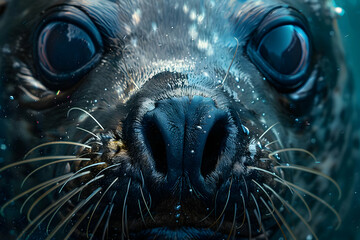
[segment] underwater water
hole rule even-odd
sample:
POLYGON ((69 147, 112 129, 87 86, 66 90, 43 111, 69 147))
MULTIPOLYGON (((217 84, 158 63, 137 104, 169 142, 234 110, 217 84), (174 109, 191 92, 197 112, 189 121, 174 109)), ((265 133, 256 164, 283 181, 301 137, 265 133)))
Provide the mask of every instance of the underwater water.
MULTIPOLYGON (((348 63, 353 74, 355 81, 355 102, 356 106, 357 116, 360 116, 360 23, 360 1, 356 0, 338 0, 336 2, 339 7, 343 8, 344 14, 339 20, 339 26, 341 30, 344 46, 348 63)), ((353 205, 354 213, 352 219, 352 223, 349 228, 349 231, 353 231, 357 233, 356 239, 360 239, 360 222, 359 218, 360 206, 360 187, 357 183, 357 187, 354 192, 354 200, 353 205)), ((357 118, 358 133, 359 135, 360 123, 360 117, 357 118)), ((360 161, 358 161, 358 175, 360 170, 360 161)), ((349 176, 350 179, 356 176, 349 176)), ((360 156, 358 156, 358 160, 360 160, 360 156)))
MULTIPOLYGON (((336 2, 341 17, 339 17, 339 26, 346 54, 346 60, 354 79, 355 103, 356 106, 354 110, 360 117, 360 37, 360 0, 338 0, 336 2)), ((352 211, 353 215, 348 217, 347 219, 343 219, 343 224, 340 228, 345 229, 349 232, 355 233, 356 237, 348 240, 360 240, 360 182, 354 186, 356 187, 353 191, 353 197, 352 201, 347 203, 352 205, 352 211)), ((15 149, 7 141, 7 137, 2 125, 0 124, 0 169, 6 161, 6 156, 10 149, 15 149)), ((360 179, 360 155, 359 158, 359 162, 357 165, 357 176, 347 176, 350 182, 354 179, 360 179)), ((4 111, 4 107, 0 101, 0 123, 2 123, 2 119, 7 120, 4 111)), ((0 208, 2 203, 8 201, 10 198, 2 193, 0 193, 0 208)), ((0 175, 0 181, 6 182, 8 181, 1 172, 0 175)), ((355 134, 360 134, 360 118, 358 118, 358 127, 355 134)), ((47 237, 41 235, 37 236, 34 234, 38 240, 42 240, 47 237)), ((307 240, 313 240, 314 238, 309 234, 307 240)), ((15 211, 10 211, 7 213, 16 215, 15 211)), ((8 99, 13 100, 14 96, 7 96, 8 99)), ((3 233, 0 231, 0 240, 2 239, 3 233)), ((0 86, 0 94, 2 94, 2 86, 0 86)), ((281 236, 278 240, 284 240, 281 236)), ((4 234, 6 236, 15 234, 4 234)), ((22 204, 16 205, 18 208, 22 204)), ((340 239, 338 235, 335 239, 340 239)), ((0 225, 0 229, 3 229, 0 225)), ((13 230, 9 230, 10 233, 13 230)))

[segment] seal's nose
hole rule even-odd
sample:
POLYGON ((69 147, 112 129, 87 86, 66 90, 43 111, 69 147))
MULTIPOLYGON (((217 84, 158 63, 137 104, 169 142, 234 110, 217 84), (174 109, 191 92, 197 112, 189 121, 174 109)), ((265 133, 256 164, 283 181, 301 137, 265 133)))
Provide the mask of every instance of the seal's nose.
POLYGON ((190 178, 191 184, 199 188, 202 188, 205 177, 215 170, 218 160, 225 147, 228 135, 227 126, 229 121, 227 112, 216 107, 215 103, 212 99, 199 96, 195 96, 192 98, 186 97, 165 99, 157 102, 154 109, 146 113, 143 120, 144 139, 145 143, 155 162, 156 170, 166 176, 169 186, 173 186, 178 178, 185 175, 190 178))

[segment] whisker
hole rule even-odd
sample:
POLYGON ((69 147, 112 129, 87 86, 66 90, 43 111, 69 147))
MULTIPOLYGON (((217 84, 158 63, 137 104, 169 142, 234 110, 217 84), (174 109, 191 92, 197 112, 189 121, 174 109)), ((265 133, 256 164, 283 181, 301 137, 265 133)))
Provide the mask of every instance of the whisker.
POLYGON ((130 237, 129 233, 128 220, 128 214, 127 216, 128 212, 127 211, 128 207, 126 204, 125 211, 125 219, 124 217, 125 221, 125 225, 126 235, 129 240, 129 235, 130 237))
POLYGON ((92 159, 88 158, 71 158, 69 159, 63 159, 48 163, 41 166, 37 168, 28 174, 24 179, 21 184, 21 188, 23 187, 25 183, 29 178, 31 176, 36 172, 48 166, 59 163, 66 162, 83 161, 89 161, 92 159))
POLYGON ((33 148, 24 155, 24 159, 25 159, 33 152, 38 149, 46 146, 57 145, 67 145, 78 146, 86 148, 91 149, 91 146, 84 144, 76 142, 66 141, 51 141, 53 142, 49 142, 41 144, 33 148))
POLYGON ((146 202, 143 192, 142 187, 140 187, 140 191, 143 201, 148 213, 149 213, 150 218, 155 222, 155 220, 152 215, 150 211, 150 209, 146 202))
POLYGON ((82 111, 82 112, 86 114, 94 120, 99 127, 103 130, 105 129, 103 127, 95 117, 87 111, 81 108, 77 107, 74 107, 70 109, 69 110, 67 113, 67 117, 69 117, 70 112, 74 110, 82 111))
POLYGON ((116 178, 108 187, 102 195, 99 200, 96 204, 92 212, 88 222, 86 233, 87 237, 89 237, 89 229, 91 222, 93 216, 96 210, 103 198, 109 190, 118 180, 118 178, 116 178))
POLYGON ((114 164, 105 168, 98 172, 96 176, 97 176, 104 172, 105 171, 120 165, 122 164, 120 163, 116 164, 114 164))
POLYGON ((65 179, 71 175, 73 173, 69 173, 62 176, 58 177, 54 179, 49 180, 33 187, 27 190, 11 199, 2 206, 0 211, 2 216, 4 216, 4 212, 5 208, 11 204, 13 202, 30 193, 36 190, 45 186, 49 186, 57 182, 63 180, 61 179, 65 179))
MULTIPOLYGON (((309 206, 305 200, 301 195, 285 182, 284 183, 284 179, 277 175, 273 172, 267 171, 267 170, 255 167, 251 167, 251 166, 248 168, 264 172, 265 173, 272 175, 274 178, 275 176, 275 181, 280 180, 280 183, 286 186, 290 191, 293 195, 295 193, 300 199, 306 208, 308 212, 308 220, 309 222, 312 218, 312 212, 309 206)), ((275 204, 273 203, 272 203, 273 205, 275 204)), ((270 199, 271 201, 271 198, 270 199)))
MULTIPOLYGON (((281 180, 283 180, 283 178, 279 176, 274 172, 271 172, 267 170, 260 168, 251 166, 247 166, 248 169, 250 169, 259 171, 272 175, 272 176, 281 180)), ((288 187, 292 194, 293 194, 293 189, 288 186, 288 187)))
POLYGON ((70 182, 75 176, 76 178, 76 175, 85 170, 93 167, 106 164, 105 162, 97 162, 99 163, 92 164, 84 167, 80 169, 71 176, 63 185, 59 191, 59 193, 61 192, 68 182, 70 182))
MULTIPOLYGON (((58 184, 48 190, 36 199, 30 207, 27 213, 27 218, 30 223, 32 221, 30 217, 32 211, 39 202, 49 194, 55 190, 56 189, 62 186, 60 185, 62 184, 58 184)), ((85 175, 91 173, 89 172, 85 172, 80 175, 78 175, 76 178, 81 177, 85 175)))
POLYGON ((259 136, 259 140, 260 140, 273 128, 280 123, 278 122, 272 125, 267 129, 265 130, 263 134, 261 134, 260 138, 259 136))
POLYGON ((318 239, 317 235, 316 235, 311 227, 307 222, 296 209, 291 206, 291 204, 290 204, 278 194, 277 194, 275 190, 274 190, 270 187, 266 185, 263 185, 267 188, 284 204, 291 210, 295 213, 308 229, 314 237, 317 240, 319 240, 318 239))
POLYGON ((123 65, 124 63, 125 70, 128 76, 131 80, 134 85, 137 89, 140 89, 136 83, 134 79, 128 70, 127 66, 126 61, 123 60, 123 65))
POLYGON ((273 141, 265 145, 265 148, 268 148, 269 146, 279 142, 279 140, 274 140, 276 141, 273 141))
MULTIPOLYGON (((251 194, 250 194, 255 204, 256 208, 257 209, 259 218, 261 219, 261 215, 258 203, 254 195, 253 194, 252 192, 251 194)), ((260 229, 259 230, 263 229, 261 227, 263 226, 260 225, 260 229)))
POLYGON ((46 208, 46 209, 39 213, 37 217, 25 227, 21 233, 17 236, 17 240, 20 240, 25 233, 39 220, 40 220, 36 226, 34 227, 32 232, 27 235, 26 239, 28 239, 32 234, 40 225, 55 209, 54 209, 57 205, 62 203, 63 201, 67 201, 74 195, 75 195, 78 190, 79 189, 74 189, 62 197, 46 208))
POLYGON ((234 37, 237 43, 236 49, 234 55, 230 64, 227 71, 225 76, 221 83, 221 85, 224 85, 225 82, 229 74, 229 73, 234 61, 237 54, 238 49, 239 45, 239 42, 237 38, 235 37, 234 37))
POLYGON ((76 156, 70 156, 66 155, 68 156, 52 156, 40 157, 24 160, 12 163, 13 164, 9 164, 1 168, 0 167, 0 172, 2 172, 7 169, 24 164, 36 162, 41 161, 51 160, 62 159, 72 159, 78 157, 76 156))
MULTIPOLYGON (((60 210, 67 201, 62 202, 64 203, 59 204, 59 205, 55 211, 54 209, 54 212, 49 221, 48 222, 46 229, 47 234, 49 233, 49 229, 52 222, 58 211, 60 211, 60 210)), ((75 194, 79 193, 92 183, 95 182, 105 176, 103 175, 96 177, 90 180, 78 189, 79 191, 78 190, 75 194)), ((72 199, 72 196, 71 197, 72 199)))
POLYGON ((287 166, 280 165, 282 166, 276 166, 273 168, 278 169, 278 168, 283 169, 292 169, 297 170, 314 174, 322 177, 325 178, 335 185, 335 186, 337 189, 339 196, 338 195, 338 200, 340 200, 342 196, 342 192, 340 187, 336 181, 334 179, 327 175, 321 172, 310 168, 297 165, 291 165, 287 166))
MULTIPOLYGON (((263 191, 270 201, 272 205, 273 207, 274 205, 274 204, 270 196, 266 191, 258 182, 253 179, 251 180, 263 191)), ((272 210, 272 214, 274 211, 275 210, 272 210)))
POLYGON ((96 225, 93 231, 89 240, 92 240, 94 238, 95 234, 103 219, 106 213, 108 208, 109 208, 109 205, 107 205, 104 210, 102 214, 99 219, 99 220, 96 225))
POLYGON ((114 204, 111 204, 109 211, 109 213, 105 224, 103 233, 102 238, 102 240, 105 240, 106 231, 107 231, 109 224, 109 223, 111 216, 113 210, 114 204))
POLYGON ((263 226, 262 219, 261 221, 261 216, 259 216, 259 215, 255 209, 253 211, 256 218, 258 222, 260 230, 259 228, 259 230, 263 232, 265 239, 268 240, 267 234, 264 227, 263 226))
MULTIPOLYGON (((237 209, 237 205, 235 202, 234 211, 234 216, 232 225, 229 235, 228 233, 228 237, 227 240, 229 240, 233 234, 233 231, 235 227, 236 223, 236 217, 237 209)), ((234 237, 236 235, 235 233, 234 237)))
POLYGON ((139 211, 141 216, 142 222, 143 222, 145 227, 146 227, 146 223, 143 215, 141 206, 140 201, 138 198, 138 203, 139 211))
POLYGON ((248 196, 249 195, 248 186, 246 181, 243 175, 242 174, 242 178, 244 182, 246 192, 246 196, 248 196))
POLYGON ((61 180, 64 180, 59 182, 58 179, 58 178, 55 180, 50 182, 50 183, 43 186, 35 191, 30 195, 29 195, 23 203, 20 209, 20 214, 24 213, 23 212, 23 210, 28 201, 30 201, 31 198, 41 191, 47 187, 48 187, 54 184, 61 184, 65 182, 67 178, 67 177, 72 174, 66 174, 69 175, 64 177, 63 176, 61 177, 61 180))
POLYGON ((222 226, 226 215, 224 214, 222 217, 220 222, 216 230, 213 234, 214 236, 215 234, 215 233, 219 231, 221 227, 222 226))
POLYGON ((230 186, 229 187, 227 199, 223 209, 220 215, 215 221, 214 223, 209 226, 209 228, 213 227, 220 219, 225 212, 228 205, 231 193, 231 190, 233 179, 231 178, 230 186))
POLYGON ((245 210, 246 208, 244 196, 243 192, 240 190, 240 193, 243 205, 243 210, 244 208, 243 213, 243 219, 241 225, 238 227, 236 228, 239 229, 245 224, 246 217, 245 210))
POLYGON ((270 159, 276 160, 273 156, 280 153, 289 152, 302 152, 307 154, 316 162, 314 163, 319 163, 314 155, 310 152, 304 149, 298 148, 286 148, 278 150, 272 152, 268 155, 270 159))
POLYGON ((253 239, 252 238, 252 232, 251 223, 248 211, 249 210, 245 209, 245 213, 247 218, 248 226, 249 236, 249 240, 253 239))
POLYGON ((47 237, 45 240, 51 240, 54 236, 65 223, 66 223, 87 203, 103 188, 99 187, 90 195, 84 200, 75 207, 73 211, 68 214, 56 227, 47 237))
POLYGON ((263 198, 261 196, 260 198, 264 205, 268 210, 277 224, 282 233, 283 236, 285 240, 287 240, 286 236, 280 224, 274 214, 273 214, 275 210, 274 211, 274 205, 272 205, 273 210, 272 208, 271 210, 270 208, 263 198))
POLYGON ((208 218, 210 217, 210 216, 214 211, 214 209, 212 209, 208 215, 207 215, 198 222, 200 223, 204 221, 208 218))
POLYGON ((95 137, 96 139, 101 140, 101 138, 92 132, 86 129, 80 127, 76 127, 76 129, 80 130, 89 134, 95 137))
MULTIPOLYGON (((309 191, 294 184, 285 180, 281 180, 285 183, 296 189, 300 190, 302 192, 310 196, 318 201, 328 208, 329 210, 333 212, 337 219, 338 223, 335 229, 338 230, 342 222, 341 218, 338 212, 325 201, 316 195, 309 191)), ((281 182, 280 180, 279 182, 281 182)))
POLYGON ((91 209, 94 206, 90 206, 88 209, 75 224, 71 229, 64 239, 65 240, 69 239, 74 232, 82 222, 88 215, 90 213, 91 209))
POLYGON ((127 191, 124 197, 123 209, 122 212, 122 238, 123 240, 125 236, 126 238, 125 233, 125 227, 124 223, 125 219, 125 211, 126 203, 130 187, 131 183, 131 179, 130 177, 129 182, 127 187, 127 191))

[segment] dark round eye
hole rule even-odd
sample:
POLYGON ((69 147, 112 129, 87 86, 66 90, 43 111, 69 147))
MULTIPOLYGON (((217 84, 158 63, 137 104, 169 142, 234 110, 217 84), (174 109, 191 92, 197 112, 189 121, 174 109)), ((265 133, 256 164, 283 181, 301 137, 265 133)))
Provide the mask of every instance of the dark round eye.
POLYGON ((39 57, 42 65, 48 69, 51 72, 55 74, 65 74, 74 72, 87 64, 95 55, 96 51, 95 46, 89 35, 86 32, 75 25, 63 22, 55 22, 47 25, 41 32, 39 37, 38 50, 39 57))
POLYGON ((309 65, 311 58, 311 46, 309 37, 305 31, 298 25, 286 24, 288 25, 281 25, 274 28, 261 36, 251 49, 249 53, 253 61, 270 81, 276 87, 281 90, 290 91, 300 86, 306 82, 309 65))
POLYGON ((102 41, 99 33, 87 15, 78 9, 66 7, 60 9, 56 9, 50 14, 45 19, 38 29, 38 33, 35 42, 35 49, 36 63, 45 82, 50 88, 63 90, 72 86, 84 77, 100 60, 102 49, 102 41))
POLYGON ((274 29, 267 34, 265 36, 260 43, 258 49, 259 52, 265 61, 275 70, 280 74, 289 75, 295 75, 305 67, 309 56, 309 41, 307 36, 304 31, 300 28, 296 26, 290 25, 284 25, 286 26, 281 26, 274 29))

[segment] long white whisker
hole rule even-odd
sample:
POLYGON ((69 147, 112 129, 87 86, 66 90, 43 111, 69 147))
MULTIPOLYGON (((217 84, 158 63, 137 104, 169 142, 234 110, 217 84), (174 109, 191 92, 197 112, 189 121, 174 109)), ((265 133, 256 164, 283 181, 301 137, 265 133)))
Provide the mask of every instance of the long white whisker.
POLYGON ((103 219, 106 213, 108 208, 109 208, 109 205, 107 205, 104 210, 97 223, 95 227, 89 240, 92 240, 94 238, 95 234, 103 219))
POLYGON ((70 159, 78 157, 76 156, 71 156, 65 155, 67 156, 52 156, 40 157, 24 160, 12 163, 12 164, 7 165, 2 168, 0 168, 0 172, 1 172, 12 167, 18 166, 24 164, 36 162, 41 161, 53 160, 60 159, 70 159))
MULTIPOLYGON (((66 202, 65 200, 61 205, 60 203, 56 210, 54 210, 54 212, 49 221, 48 222, 46 229, 47 234, 49 232, 49 228, 53 220, 57 213, 62 207, 66 202)), ((81 187, 79 189, 76 193, 76 194, 80 192, 84 189, 89 185, 94 182, 102 178, 103 177, 105 176, 103 175, 96 177, 92 179, 85 184, 81 187)))
POLYGON ((310 152, 304 149, 298 148, 286 148, 278 150, 272 152, 268 155, 272 160, 276 160, 273 156, 280 153, 289 152, 302 152, 307 154, 316 162, 314 163, 319 163, 314 155, 310 152))
POLYGON ((91 209, 94 206, 90 206, 88 209, 81 217, 74 225, 70 231, 68 233, 64 239, 65 240, 69 239, 74 232, 82 222, 88 215, 90 213, 91 209))
POLYGON ((116 178, 108 187, 104 192, 97 203, 96 204, 92 212, 88 222, 86 233, 87 237, 89 237, 88 231, 89 229, 89 227, 91 223, 92 218, 98 206, 106 194, 109 190, 118 180, 118 178, 116 178))
POLYGON ((103 188, 99 187, 90 195, 84 200, 75 207, 73 211, 68 214, 56 227, 47 237, 45 240, 51 240, 54 236, 64 224, 68 222, 79 210, 95 196, 95 195, 103 188))
POLYGON ((24 179, 21 184, 21 188, 22 188, 27 180, 31 176, 38 171, 48 166, 59 163, 66 162, 83 161, 89 161, 92 159, 88 158, 72 158, 68 159, 63 159, 48 163, 41 166, 37 168, 28 174, 24 179))
POLYGON ((73 173, 69 173, 62 176, 50 180, 35 186, 27 190, 11 199, 2 206, 0 211, 2 216, 4 216, 4 209, 8 206, 13 202, 26 195, 36 190, 45 186, 49 186, 57 182, 63 180, 61 179, 65 179, 71 175, 73 173))
POLYGON ((311 173, 322 177, 325 178, 335 185, 339 194, 338 199, 339 200, 341 199, 342 193, 341 189, 337 182, 334 179, 327 175, 323 173, 316 170, 310 168, 297 165, 288 165, 284 166, 283 165, 279 166, 275 166, 274 168, 276 169, 280 168, 281 169, 290 169, 299 170, 305 172, 311 173))
POLYGON ((84 144, 76 142, 64 141, 52 141, 54 142, 49 142, 41 144, 33 148, 25 154, 24 159, 25 159, 33 152, 38 149, 46 146, 57 145, 70 145, 82 147, 86 148, 91 149, 91 146, 84 144))
POLYGON ((74 107, 70 109, 69 110, 67 113, 67 117, 69 117, 70 112, 74 110, 78 110, 81 111, 86 114, 93 119, 102 130, 104 130, 104 128, 98 121, 94 116, 87 111, 81 108, 77 107, 74 107))
MULTIPOLYGON (((48 190, 34 201, 32 205, 30 207, 27 213, 27 218, 30 223, 32 221, 30 217, 32 211, 39 202, 50 193, 56 189, 62 186, 60 185, 62 184, 58 184, 48 190)), ((85 172, 83 173, 78 175, 76 178, 81 177, 87 174, 89 174, 89 172, 85 172)))
POLYGON ((307 222, 296 209, 291 206, 291 204, 290 204, 278 194, 277 194, 275 190, 274 190, 270 187, 267 185, 263 185, 267 188, 284 204, 289 208, 290 208, 290 210, 294 212, 305 225, 314 237, 317 240, 319 239, 311 227, 307 222))
MULTIPOLYGON (((333 212, 337 219, 338 223, 335 229, 338 230, 342 222, 341 218, 338 212, 326 202, 322 199, 309 191, 294 184, 285 180, 281 180, 285 183, 296 189, 297 189, 306 194, 317 200, 324 205, 331 211, 333 212)), ((280 180, 279 182, 281 182, 280 180)))
POLYGON ((239 42, 237 38, 235 37, 234 37, 237 43, 236 49, 234 55, 230 64, 227 71, 225 76, 221 83, 221 85, 224 85, 225 82, 229 74, 229 73, 234 61, 237 54, 238 49, 239 45, 239 42))
POLYGON ((125 235, 125 227, 124 223, 125 217, 125 211, 126 203, 128 195, 130 188, 131 183, 131 179, 130 177, 129 182, 127 187, 127 191, 124 197, 124 200, 122 214, 122 239, 124 239, 125 235))
POLYGON ((101 140, 101 138, 92 132, 86 129, 80 127, 76 127, 77 129, 87 133, 95 137, 96 139, 101 140))
POLYGON ((272 128, 273 128, 280 123, 278 122, 276 123, 271 126, 266 130, 264 132, 259 138, 260 141, 272 128))
POLYGON ((72 180, 76 175, 85 170, 93 167, 106 164, 105 162, 101 162, 93 164, 87 166, 80 169, 76 172, 69 178, 67 182, 65 182, 59 191, 59 193, 61 192, 68 182, 72 180))

